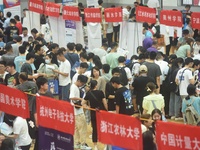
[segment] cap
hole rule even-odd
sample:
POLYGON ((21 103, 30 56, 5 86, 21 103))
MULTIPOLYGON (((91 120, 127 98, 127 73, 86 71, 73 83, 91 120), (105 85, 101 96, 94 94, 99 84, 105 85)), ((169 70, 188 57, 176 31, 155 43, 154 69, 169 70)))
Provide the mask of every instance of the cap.
POLYGON ((139 71, 142 72, 147 72, 148 70, 146 66, 145 65, 141 65, 139 71))

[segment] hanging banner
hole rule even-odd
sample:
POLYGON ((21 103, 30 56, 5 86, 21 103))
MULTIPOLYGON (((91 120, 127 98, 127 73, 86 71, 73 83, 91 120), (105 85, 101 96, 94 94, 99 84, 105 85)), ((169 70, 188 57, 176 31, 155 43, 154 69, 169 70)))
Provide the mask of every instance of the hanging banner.
POLYGON ((99 8, 86 8, 84 9, 85 21, 88 22, 94 22, 98 23, 102 22, 101 11, 99 8))
POLYGON ((3 0, 3 2, 5 6, 5 8, 11 8, 9 7, 19 6, 20 4, 20 0, 3 0))
POLYGON ((64 6, 63 9, 63 19, 65 20, 80 21, 80 18, 79 11, 78 7, 68 6, 64 6))
POLYGON ((142 6, 138 6, 136 9, 136 20, 139 22, 155 23, 156 23, 156 9, 152 8, 150 8, 142 6))
POLYGON ((139 150, 143 149, 142 146, 142 140, 141 123, 139 120, 133 117, 119 114, 115 114, 103 111, 101 111, 96 113, 97 122, 98 140, 103 143, 128 149, 135 150, 139 150))
POLYGON ((74 134, 75 127, 74 116, 74 107, 69 103, 64 101, 60 101, 50 98, 41 96, 37 96, 37 108, 38 124, 43 127, 54 129, 65 133, 74 134))
POLYGON ((44 14, 48 16, 50 16, 59 17, 60 15, 60 5, 52 2, 46 2, 45 5, 45 9, 44 14))
POLYGON ((193 12, 191 16, 192 26, 192 28, 197 29, 199 29, 200 31, 200 13, 198 12, 193 12))
POLYGON ((104 10, 105 20, 107 22, 122 22, 122 9, 119 7, 115 8, 107 8, 104 10))
POLYGON ((58 131, 57 131, 53 129, 46 128, 39 126, 39 150, 65 150, 67 147, 67 150, 74 150, 73 143, 74 145, 73 137, 72 135, 58 131))
POLYGON ((156 141, 158 148, 158 149, 165 150, 181 150, 188 149, 199 150, 200 148, 200 128, 198 127, 175 123, 158 121, 156 124, 156 141))
POLYGON ((30 0, 29 1, 29 5, 28 3, 29 10, 37 13, 43 14, 44 10, 44 3, 42 1, 30 0))
POLYGON ((26 94, 16 89, 0 84, 0 111, 2 111, 9 114, 16 116, 19 116, 26 119, 27 118, 29 118, 29 112, 28 99, 26 94))
POLYGON ((160 24, 165 24, 163 25, 178 27, 182 27, 183 23, 182 22, 182 13, 179 11, 166 10, 162 10, 160 14, 160 24))

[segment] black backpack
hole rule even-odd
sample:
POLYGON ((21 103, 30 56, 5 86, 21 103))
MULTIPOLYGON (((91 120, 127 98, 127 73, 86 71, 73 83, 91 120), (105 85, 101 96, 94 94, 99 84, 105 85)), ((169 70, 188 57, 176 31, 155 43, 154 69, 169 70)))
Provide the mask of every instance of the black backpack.
POLYGON ((119 67, 120 73, 120 80, 122 85, 125 86, 128 84, 128 80, 127 75, 125 69, 125 67, 119 67))

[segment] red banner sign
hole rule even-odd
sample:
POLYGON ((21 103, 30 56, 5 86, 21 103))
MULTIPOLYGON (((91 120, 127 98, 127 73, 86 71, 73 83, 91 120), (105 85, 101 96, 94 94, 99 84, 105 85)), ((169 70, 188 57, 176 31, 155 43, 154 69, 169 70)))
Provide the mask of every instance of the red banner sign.
POLYGON ((107 8, 104 10, 105 20, 107 22, 122 22, 122 10, 119 6, 118 8, 107 8))
POLYGON ((193 12, 191 16, 192 26, 192 28, 197 29, 199 29, 200 31, 200 13, 198 12, 193 12))
POLYGON ((78 7, 66 6, 64 6, 63 9, 63 19, 67 20, 80 21, 79 11, 78 7))
POLYGON ((115 114, 103 111, 101 111, 96 113, 97 120, 98 140, 103 143, 121 147, 133 150, 142 150, 142 140, 141 123, 139 120, 133 117, 128 116, 119 114, 115 114))
POLYGON ((86 8, 84 9, 85 21, 88 22, 98 22, 98 23, 102 22, 102 18, 101 11, 99 8, 86 8))
POLYGON ((41 96, 37 96, 37 109, 38 123, 39 125, 44 127, 54 129, 63 132, 68 133, 73 135, 74 134, 75 126, 74 111, 74 107, 69 103, 64 101, 60 101, 50 98, 41 96))
POLYGON ((162 10, 160 14, 160 23, 165 25, 170 26, 182 27, 183 24, 182 19, 182 13, 179 11, 166 10, 162 10))
POLYGON ((46 2, 45 5, 45 12, 44 10, 45 15, 49 16, 58 17, 60 16, 60 5, 52 2, 46 2))
POLYGON ((30 114, 29 112, 28 99, 26 94, 16 89, 5 86, 0 84, 0 110, 4 112, 15 116, 19 116, 25 118, 29 118, 30 114))
POLYGON ((44 3, 42 1, 30 0, 29 1, 29 10, 35 12, 42 14, 43 14, 44 10, 44 3))
POLYGON ((156 142, 159 150, 185 150, 183 149, 199 150, 200 148, 200 129, 199 127, 184 125, 185 124, 181 124, 166 122, 162 122, 160 121, 156 123, 156 142))
POLYGON ((156 9, 152 8, 150 8, 142 6, 138 6, 136 9, 136 20, 139 22, 155 23, 156 23, 156 9))

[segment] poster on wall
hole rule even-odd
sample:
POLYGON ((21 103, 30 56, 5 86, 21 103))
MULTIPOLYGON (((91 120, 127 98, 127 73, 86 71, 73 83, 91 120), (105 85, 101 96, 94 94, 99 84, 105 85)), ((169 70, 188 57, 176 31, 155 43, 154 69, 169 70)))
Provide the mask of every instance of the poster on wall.
POLYGON ((76 22, 75 21, 67 20, 65 22, 66 39, 66 43, 72 43, 72 42, 76 43, 76 22))
POLYGON ((7 12, 11 12, 12 14, 11 18, 12 17, 13 19, 15 15, 18 15, 21 19, 21 8, 19 4, 18 6, 14 6, 12 7, 6 8, 2 11, 4 11, 4 15, 5 17, 7 12))
POLYGON ((182 0, 182 5, 193 5, 193 0, 182 0))
POLYGON ((73 150, 73 136, 70 134, 65 133, 63 132, 57 131, 53 129, 45 128, 40 126, 39 129, 39 149, 42 150, 65 150, 65 149, 69 150, 73 150))
POLYGON ((3 0, 3 2, 5 6, 5 8, 11 8, 9 7, 19 6, 20 4, 20 0, 3 0))

